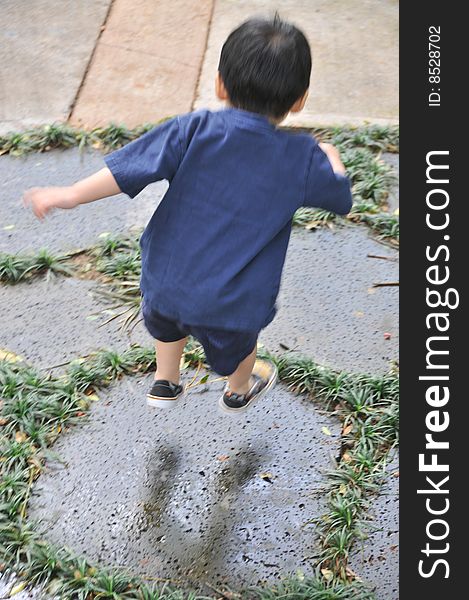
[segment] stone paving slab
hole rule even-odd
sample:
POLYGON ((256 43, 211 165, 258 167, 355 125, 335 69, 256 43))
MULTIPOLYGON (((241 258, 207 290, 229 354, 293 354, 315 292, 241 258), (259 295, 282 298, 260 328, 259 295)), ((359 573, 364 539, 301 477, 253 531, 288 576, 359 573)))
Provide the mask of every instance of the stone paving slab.
POLYGON ((29 0, 23 3, 16 0, 1 0, 0 5, 0 105, 0 134, 25 127, 67 119, 83 78, 101 28, 112 0, 29 0))
POLYGON ((377 600, 399 600, 399 480, 398 476, 399 468, 399 457, 397 451, 391 458, 387 467, 387 478, 372 506, 371 515, 373 520, 370 525, 369 537, 361 544, 357 543, 350 555, 350 568, 375 587, 377 600))
POLYGON ((121 195, 78 207, 70 211, 58 210, 51 214, 43 221, 39 221, 29 209, 25 209, 21 202, 22 193, 29 187, 54 185, 68 185, 104 167, 103 155, 97 151, 90 151, 80 155, 79 149, 70 149, 65 151, 55 150, 44 154, 34 153, 22 157, 0 156, 0 251, 13 253, 37 250, 44 247, 54 252, 68 251, 96 244, 99 235, 104 232, 124 233, 133 227, 142 228, 148 221, 167 187, 167 183, 161 182, 148 186, 136 199, 131 200, 127 196, 121 195))
POLYGON ((111 11, 71 117, 71 123, 88 128, 106 124, 110 121, 122 122, 129 126, 135 126, 191 110, 204 53, 213 0, 200 0, 193 2, 186 0, 159 1, 149 0, 114 0, 111 11))
POLYGON ((101 313, 110 306, 96 298, 97 283, 91 281, 60 277, 48 282, 44 279, 16 285, 4 286, 0 287, 0 313, 2 317, 2 325, 0 335, 0 347, 16 353, 37 368, 44 369, 57 365, 102 348, 111 348, 122 351, 132 343, 138 343, 151 348, 152 339, 140 322, 130 334, 122 332, 117 321, 101 326, 112 314, 101 313))
POLYGON ((347 226, 334 231, 323 229, 312 231, 296 228, 292 231, 278 302, 279 311, 276 318, 261 334, 260 340, 273 350, 281 350, 280 344, 311 357, 316 361, 341 370, 384 373, 389 370, 391 361, 398 358, 398 308, 399 292, 397 287, 372 288, 373 283, 399 280, 399 263, 384 260, 368 258, 366 254, 385 255, 396 259, 399 253, 376 242, 369 234, 369 230, 363 226, 347 226), (384 333, 391 333, 391 339, 385 339, 384 333))
MULTIPOLYGON (((315 551, 313 529, 303 524, 324 510, 324 471, 331 468, 338 449, 340 430, 337 422, 317 411, 311 402, 295 397, 280 385, 264 400, 242 415, 226 415, 216 406, 224 382, 212 383, 208 390, 195 388, 172 410, 153 409, 145 404, 145 392, 151 381, 150 377, 127 378, 100 395, 100 400, 93 404, 91 420, 65 433, 53 446, 66 464, 51 461, 33 489, 29 515, 40 520, 40 529, 46 538, 102 563, 126 565, 133 573, 176 579, 200 587, 206 582, 238 588, 242 585, 277 580, 280 574, 294 573, 298 567, 309 573, 315 551), (325 426, 331 431, 330 437, 322 431, 325 426)), ((191 371, 186 373, 185 382, 193 378, 191 371)))
POLYGON ((195 108, 219 108, 222 104, 215 98, 214 84, 221 48, 227 36, 236 26, 252 16, 272 15, 275 9, 279 10, 280 16, 297 24, 307 34, 313 53, 313 65, 310 93, 305 110, 296 115, 290 115, 284 124, 309 127, 321 125, 349 124, 358 125, 368 122, 387 124, 396 123, 398 118, 398 0, 286 0, 281 3, 273 3, 268 0, 216 0, 207 47, 197 93, 195 108))
MULTIPOLYGON (((279 343, 312 357, 319 362, 341 369, 386 372, 390 362, 398 357, 398 288, 387 287, 372 289, 372 283, 398 280, 398 263, 368 258, 367 254, 387 255, 396 259, 399 253, 376 242, 365 226, 350 226, 329 230, 307 231, 293 227, 279 299, 279 312, 277 318, 262 334, 261 341, 273 350, 280 350, 279 343), (384 339, 384 333, 391 333, 391 340, 384 339)), ((102 232, 124 233, 133 227, 145 227, 168 185, 163 182, 149 186, 133 201, 122 195, 79 207, 71 211, 57 211, 42 222, 21 205, 20 198, 23 190, 31 186, 69 184, 101 168, 104 163, 100 152, 90 152, 83 156, 75 149, 64 151, 52 151, 46 154, 30 154, 23 158, 0 156, 0 187, 3 200, 0 204, 0 251, 15 253, 44 248, 58 253, 96 244, 102 232)))

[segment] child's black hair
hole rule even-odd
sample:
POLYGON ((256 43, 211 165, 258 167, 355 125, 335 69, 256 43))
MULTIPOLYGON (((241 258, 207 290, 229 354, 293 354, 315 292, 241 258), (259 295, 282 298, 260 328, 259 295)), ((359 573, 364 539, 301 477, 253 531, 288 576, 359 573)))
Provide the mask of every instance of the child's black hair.
POLYGON ((230 34, 222 48, 218 69, 232 105, 238 108, 267 115, 276 118, 284 116, 309 87, 312 60, 310 46, 304 34, 295 26, 282 20, 276 13, 273 19, 254 18, 243 23, 230 34))

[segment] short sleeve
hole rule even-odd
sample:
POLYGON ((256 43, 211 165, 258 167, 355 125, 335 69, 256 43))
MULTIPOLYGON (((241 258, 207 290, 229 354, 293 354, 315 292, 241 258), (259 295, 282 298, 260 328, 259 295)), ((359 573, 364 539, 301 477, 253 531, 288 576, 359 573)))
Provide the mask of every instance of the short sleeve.
POLYGON ((112 173, 121 191, 132 198, 142 191, 150 183, 165 179, 171 181, 175 174, 182 159, 182 147, 180 137, 179 117, 175 117, 157 126, 130 143, 104 157, 104 161, 112 173))
POLYGON ((334 172, 327 155, 323 151, 316 143, 313 148, 310 166, 307 174, 304 206, 320 208, 342 215, 348 214, 353 204, 350 181, 348 177, 334 172))

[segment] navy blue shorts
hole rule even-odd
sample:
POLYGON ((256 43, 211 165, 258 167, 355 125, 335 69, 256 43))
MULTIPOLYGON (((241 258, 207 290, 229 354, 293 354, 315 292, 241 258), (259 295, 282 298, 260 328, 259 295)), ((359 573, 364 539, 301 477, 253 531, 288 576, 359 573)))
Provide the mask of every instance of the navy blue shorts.
POLYGON ((145 326, 151 335, 159 341, 168 342, 176 341, 190 335, 197 339, 203 346, 208 363, 215 372, 222 376, 231 375, 236 369, 241 361, 245 359, 253 350, 257 346, 258 331, 234 331, 187 325, 167 318, 155 311, 148 308, 142 299, 142 313, 145 326))

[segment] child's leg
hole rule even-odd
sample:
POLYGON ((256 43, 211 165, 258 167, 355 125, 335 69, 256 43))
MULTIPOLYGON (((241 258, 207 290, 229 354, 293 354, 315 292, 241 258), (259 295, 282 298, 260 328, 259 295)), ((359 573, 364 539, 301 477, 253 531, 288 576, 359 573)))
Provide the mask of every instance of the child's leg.
POLYGON ((157 369, 154 376, 155 380, 168 380, 173 383, 179 384, 180 374, 180 362, 187 338, 184 338, 173 342, 163 342, 159 340, 155 340, 155 345, 157 361, 157 369))
POLYGON ((229 390, 238 394, 244 394, 248 392, 250 388, 250 379, 256 359, 257 349, 256 345, 253 350, 244 360, 240 362, 236 370, 228 378, 229 390))

